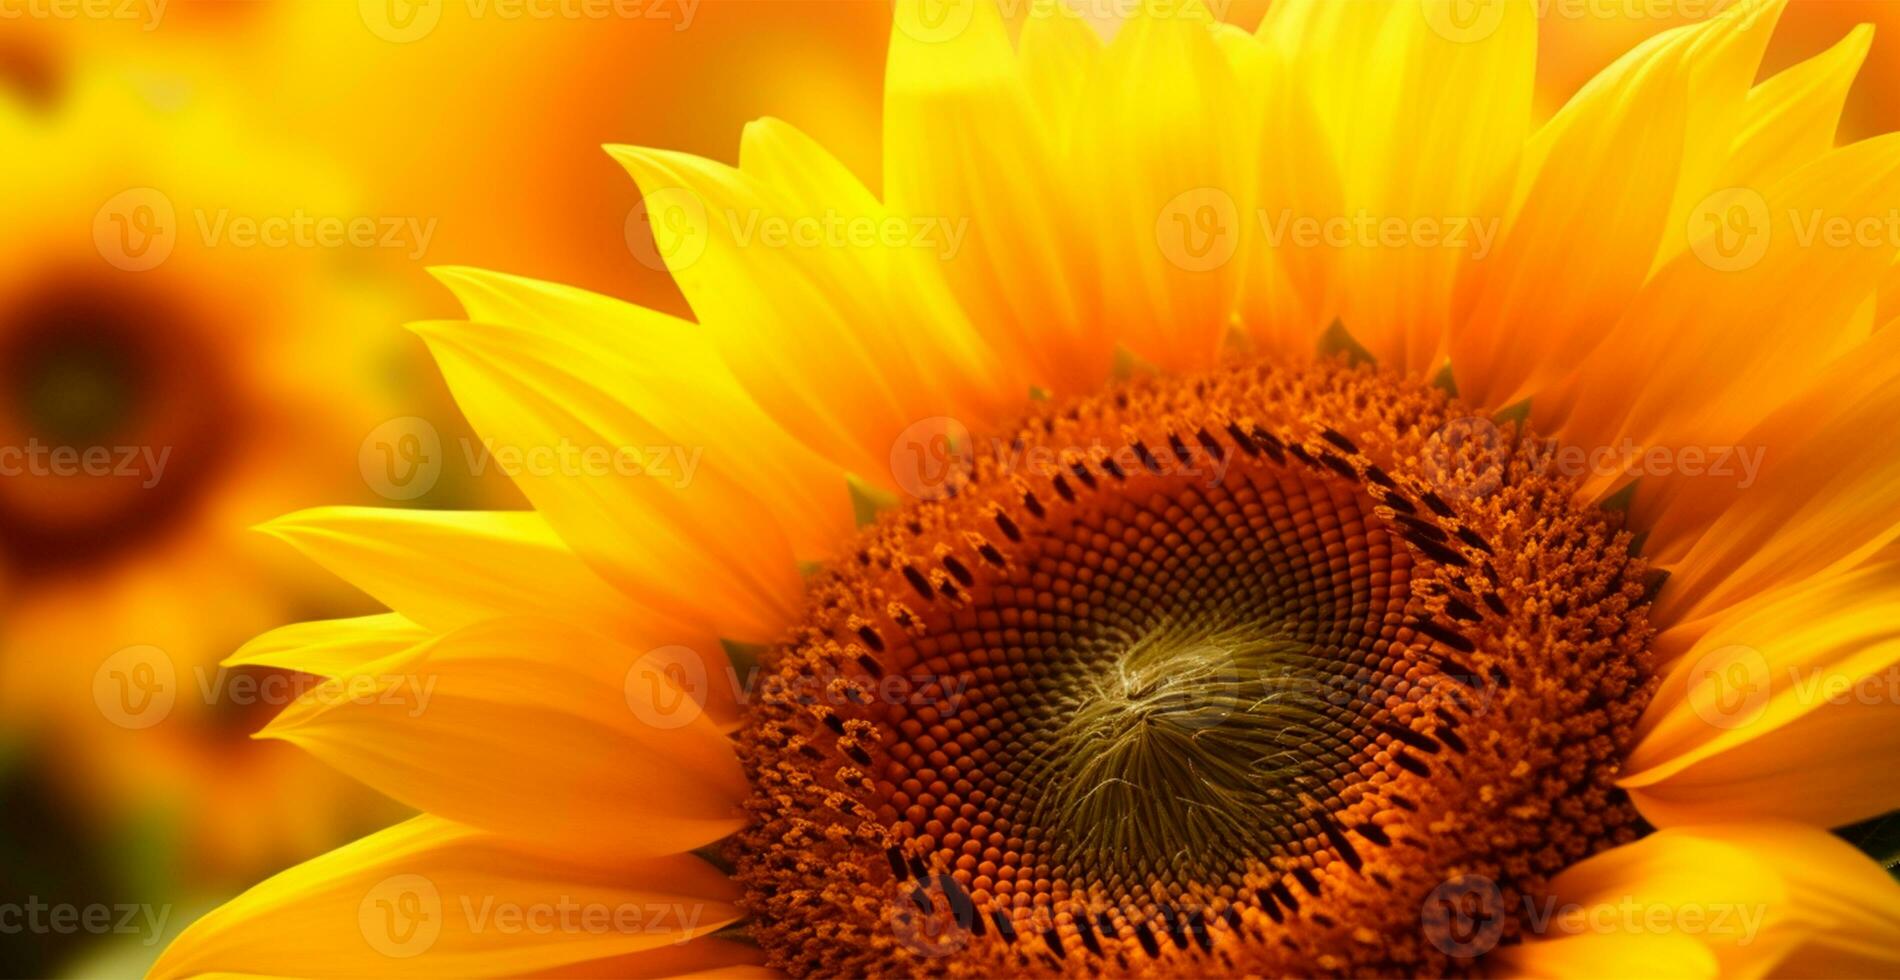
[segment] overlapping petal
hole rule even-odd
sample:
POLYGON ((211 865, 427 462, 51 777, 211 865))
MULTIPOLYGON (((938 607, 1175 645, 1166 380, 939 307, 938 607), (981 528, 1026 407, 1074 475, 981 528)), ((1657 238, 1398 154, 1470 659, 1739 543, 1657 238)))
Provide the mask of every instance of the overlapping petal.
POLYGON ((1750 3, 1704 23, 1661 34, 1628 53, 1587 85, 1525 143, 1517 194, 1496 249, 1483 263, 1468 267, 1450 337, 1450 353, 1462 392, 1481 406, 1503 407, 1537 392, 1572 371, 1579 359, 1597 347, 1642 287, 1669 237, 1670 217, 1691 187, 1706 195, 1707 172, 1720 162, 1780 4, 1750 3))
POLYGON ((1551 884, 1553 900, 1541 904, 1545 924, 1538 936, 1520 945, 1496 950, 1493 965, 1506 975, 1580 977, 1593 967, 1631 975, 1724 977, 1739 976, 1871 976, 1891 974, 1900 962, 1900 885, 1842 840, 1810 827, 1769 822, 1670 828, 1590 858, 1564 871, 1551 884))
POLYGON ((1620 781, 1651 823, 1676 824, 1748 818, 1803 820, 1821 827, 1841 826, 1900 808, 1900 787, 1877 775, 1871 763, 1900 751, 1900 562, 1888 558, 1851 572, 1819 577, 1769 592, 1733 609, 1670 666, 1626 762, 1627 773, 1620 781))
POLYGON ((737 966, 756 959, 742 946, 708 936, 738 918, 737 889, 717 868, 684 853, 636 860, 566 857, 432 816, 421 816, 306 862, 260 884, 191 925, 166 951, 151 973, 157 979, 214 973, 276 976, 289 968, 304 977, 460 976, 481 977, 544 974, 596 975, 593 964, 616 963, 631 975, 663 975, 737 966))
POLYGON ((647 856, 688 850, 714 841, 743 825, 737 808, 747 789, 732 747, 695 698, 707 685, 726 681, 675 648, 640 652, 600 635, 539 620, 504 620, 467 627, 328 681, 302 695, 258 735, 291 742, 404 803, 461 822, 582 854, 647 856))

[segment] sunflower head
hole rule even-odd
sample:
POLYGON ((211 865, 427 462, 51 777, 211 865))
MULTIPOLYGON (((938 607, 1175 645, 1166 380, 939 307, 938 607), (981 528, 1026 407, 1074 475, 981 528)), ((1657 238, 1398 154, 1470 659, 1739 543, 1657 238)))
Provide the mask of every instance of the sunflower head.
POLYGON ((1645 42, 1533 127, 1536 9, 1527 3, 1289 3, 1248 35, 1191 4, 1147 4, 1107 42, 1060 6, 1035 5, 1014 33, 993 4, 899 3, 891 36, 881 194, 786 122, 747 128, 735 167, 664 150, 611 148, 643 188, 654 247, 693 308, 693 323, 567 288, 463 269, 441 270, 469 320, 419 325, 474 426, 501 447, 704 448, 690 480, 555 464, 515 472, 532 512, 407 514, 329 508, 280 521, 280 534, 388 603, 392 612, 260 641, 256 660, 334 678, 267 728, 428 813, 258 887, 181 939, 160 970, 265 969, 287 943, 338 974, 402 968, 662 974, 743 963, 797 975, 1219 975, 1863 971, 1891 961, 1900 887, 1825 828, 1890 810, 1900 799, 1832 755, 1845 732, 1891 744, 1892 709, 1833 713, 1766 665, 1866 679, 1900 656, 1887 636, 1900 514, 1863 494, 1897 465, 1855 435, 1900 415, 1900 334, 1873 321, 1900 240, 1816 248, 1812 220, 1899 208, 1900 142, 1832 143, 1851 44, 1756 84, 1779 3, 1751 2, 1645 42), (566 890, 635 905, 693 896, 712 917, 631 932, 498 937, 455 909, 566 890), (1759 659, 1761 712, 1737 725, 1710 696, 1744 641, 1759 659), (392 693, 440 683, 395 707, 341 701, 352 683, 392 693), (1734 451, 1772 448, 1742 476, 1734 451), (1831 885, 1867 896, 1848 913, 1831 885))

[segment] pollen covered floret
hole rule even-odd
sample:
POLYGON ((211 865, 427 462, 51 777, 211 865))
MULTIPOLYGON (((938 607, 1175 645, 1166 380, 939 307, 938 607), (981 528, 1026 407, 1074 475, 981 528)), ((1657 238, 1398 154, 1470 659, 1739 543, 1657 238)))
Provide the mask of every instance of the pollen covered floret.
POLYGON ((1635 811, 1611 785, 1648 691, 1645 571, 1611 512, 1579 507, 1518 426, 1475 420, 1440 389, 1338 361, 1295 367, 1245 363, 1198 376, 1128 382, 1089 399, 1044 406, 1012 432, 957 448, 969 469, 940 496, 887 511, 812 587, 806 621, 767 656, 740 742, 753 785, 749 827, 732 846, 758 941, 776 966, 798 975, 1460 972, 1524 933, 1523 911, 1561 867, 1642 833, 1635 811), (1470 881, 1487 883, 1481 939, 1448 929, 1432 902, 1470 881))

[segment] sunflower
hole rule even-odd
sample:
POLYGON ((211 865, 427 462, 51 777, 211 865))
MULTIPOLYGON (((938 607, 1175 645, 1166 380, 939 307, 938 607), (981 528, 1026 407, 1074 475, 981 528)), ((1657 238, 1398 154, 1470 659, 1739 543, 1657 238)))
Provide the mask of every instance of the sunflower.
POLYGON ((77 63, 62 70, 58 97, 49 103, 0 89, 7 241, 0 245, 0 657, 0 737, 79 801, 91 832, 167 841, 194 887, 285 866, 372 826, 364 815, 399 813, 296 753, 246 740, 260 705, 312 680, 252 671, 233 688, 215 662, 246 636, 319 610, 360 608, 360 600, 296 574, 244 529, 274 512, 343 494, 370 497, 355 468, 313 463, 308 446, 353 447, 401 402, 394 387, 363 377, 396 350, 372 325, 385 300, 369 281, 331 274, 325 255, 210 240, 203 228, 310 211, 349 214, 341 190, 300 164, 243 147, 239 110, 149 65, 134 73, 77 63), (270 179, 295 174, 305 190, 292 197, 270 179), (319 380, 310 371, 336 372, 350 381, 319 380))
POLYGON ((1900 139, 1833 147, 1839 88, 1856 63, 1839 49, 1754 84, 1780 3, 1750 2, 1637 46, 1533 130, 1534 9, 1525 4, 1285 2, 1251 35, 1214 22, 1197 4, 1149 4, 1107 43, 1062 8, 1039 4, 1014 38, 992 4, 898 3, 889 45, 881 194, 792 127, 768 118, 745 129, 737 168, 666 150, 611 147, 644 191, 653 241, 692 306, 696 324, 561 286, 454 267, 436 273, 467 307, 467 321, 417 324, 472 424, 512 467, 532 511, 436 513, 329 507, 277 519, 268 529, 387 604, 389 612, 267 633, 234 659, 330 677, 259 733, 298 745, 425 813, 260 884, 181 935, 155 973, 669 975, 1340 974, 1890 974, 1900 949, 1900 884, 1830 829, 1900 808, 1900 787, 1878 770, 1894 745, 1895 460, 1874 438, 1900 420, 1900 332, 1875 320, 1875 292, 1899 249, 1881 220, 1900 205, 1900 139))

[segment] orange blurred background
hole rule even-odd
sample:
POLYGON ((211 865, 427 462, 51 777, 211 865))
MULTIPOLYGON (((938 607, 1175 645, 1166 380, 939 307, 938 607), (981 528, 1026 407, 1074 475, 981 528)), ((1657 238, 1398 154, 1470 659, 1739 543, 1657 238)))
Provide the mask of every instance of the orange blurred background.
MULTIPOLYGON (((635 186, 599 148, 604 143, 653 144, 732 161, 744 122, 778 115, 819 139, 876 188, 880 92, 890 8, 884 0, 646 0, 621 6, 538 0, 0 0, 0 132, 8 142, 6 239, 0 250, 0 446, 169 447, 167 478, 23 472, 0 478, 0 867, 8 901, 138 903, 171 909, 164 933, 261 876, 388 821, 393 808, 284 747, 247 737, 308 679, 220 669, 217 663, 253 635, 280 623, 369 611, 362 597, 326 589, 250 526, 277 514, 325 503, 507 508, 518 499, 502 480, 474 473, 456 448, 466 431, 406 322, 457 313, 424 268, 470 264, 570 283, 686 315, 667 275, 644 262, 635 186), (440 440, 426 485, 396 478, 403 437, 423 431, 440 440), (370 232, 325 238, 320 223, 370 232)), ((1539 73, 1543 114, 1642 37, 1712 12, 1696 0, 1537 0, 1545 13, 1539 73)), ((1895 101, 1872 97, 1900 82, 1900 0, 1793 0, 1766 63, 1771 72, 1827 48, 1858 22, 1882 24, 1842 126, 1854 138, 1896 127, 1895 101)), ((165 936, 50 936, 0 955, 0 975, 139 974, 165 936)), ((1241 27, 1257 24, 1266 0, 1214 0, 1208 5, 1241 27)), ((1106 29, 1129 0, 1074 0, 1106 29)))

